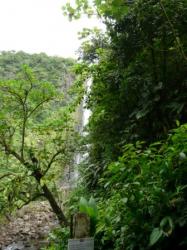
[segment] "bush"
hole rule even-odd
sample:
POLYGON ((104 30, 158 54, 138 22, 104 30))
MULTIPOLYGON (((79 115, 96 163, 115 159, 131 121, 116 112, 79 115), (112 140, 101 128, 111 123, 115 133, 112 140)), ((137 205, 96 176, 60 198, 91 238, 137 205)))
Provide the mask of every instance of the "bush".
POLYGON ((108 249, 109 244, 114 249, 119 250, 124 249, 128 250, 137 249, 187 249, 187 238, 185 234, 187 230, 187 183, 186 179, 187 175, 187 125, 184 125, 173 131, 166 142, 157 142, 152 144, 144 150, 143 143, 137 142, 136 145, 130 144, 126 145, 123 150, 123 154, 118 161, 110 164, 100 180, 99 180, 101 192, 98 194, 99 198, 98 207, 99 205, 99 216, 96 235, 96 241, 100 242, 98 249, 108 249))
MULTIPOLYGON (((98 187, 92 194, 97 204, 97 220, 95 238, 95 249, 98 250, 145 250, 149 249, 160 250, 174 249, 187 250, 187 238, 185 233, 187 230, 187 183, 186 179, 187 173, 187 124, 172 131, 166 141, 159 141, 154 143, 147 147, 142 141, 135 144, 128 144, 124 146, 122 155, 117 162, 110 163, 99 180, 98 187)), ((89 194, 84 187, 79 186, 72 194, 68 203, 71 213, 77 211, 82 203, 88 203, 85 199, 79 204, 80 197, 84 196, 89 201, 89 194)))
POLYGON ((70 236, 70 233, 68 228, 64 228, 60 227, 55 229, 48 235, 48 239, 50 243, 48 247, 47 247, 42 250, 67 250, 68 240, 70 236))

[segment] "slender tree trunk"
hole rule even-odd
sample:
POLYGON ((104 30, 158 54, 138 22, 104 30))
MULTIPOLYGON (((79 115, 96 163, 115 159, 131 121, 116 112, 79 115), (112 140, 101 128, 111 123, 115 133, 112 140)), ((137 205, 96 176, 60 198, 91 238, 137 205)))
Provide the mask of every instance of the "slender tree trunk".
POLYGON ((47 199, 50 204, 53 211, 56 215, 58 219, 60 224, 65 224, 63 225, 68 226, 68 222, 62 210, 58 204, 57 203, 54 197, 54 196, 47 186, 46 184, 42 185, 41 186, 40 181, 43 176, 40 172, 39 170, 35 170, 33 174, 33 175, 37 181, 40 185, 42 189, 44 194, 43 194, 46 199, 47 199))
POLYGON ((68 226, 68 222, 64 214, 54 198, 53 194, 51 192, 45 184, 42 187, 42 189, 44 193, 44 197, 48 200, 50 204, 52 209, 56 215, 60 223, 61 224, 65 224, 63 225, 68 226))
MULTIPOLYGON (((23 157, 13 150, 11 150, 9 146, 6 142, 7 141, 3 141, 3 145, 5 149, 5 152, 7 152, 11 155, 12 155, 22 164, 27 168, 25 169, 32 169, 33 172, 32 175, 34 177, 41 187, 44 193, 43 195, 49 202, 53 211, 56 215, 58 219, 60 224, 65 224, 63 225, 68 226, 69 224, 62 210, 56 201, 53 194, 52 193, 46 185, 41 185, 40 181, 42 177, 46 174, 42 174, 41 170, 38 168, 37 167, 39 161, 38 161, 33 154, 31 157, 32 164, 29 163, 25 161, 23 157)), ((50 167, 52 163, 50 161, 50 167)))

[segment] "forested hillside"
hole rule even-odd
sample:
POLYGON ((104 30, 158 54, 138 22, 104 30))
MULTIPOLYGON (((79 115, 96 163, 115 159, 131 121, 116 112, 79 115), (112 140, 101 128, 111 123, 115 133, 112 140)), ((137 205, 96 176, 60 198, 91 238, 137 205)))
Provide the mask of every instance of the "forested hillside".
MULTIPOLYGON (((92 112, 87 129, 88 133, 86 141, 87 149, 89 153, 80 170, 82 174, 82 195, 89 199, 91 192, 98 205, 98 220, 95 235, 98 244, 95 249, 119 250, 152 249, 187 249, 187 243, 187 155, 187 36, 186 32, 187 22, 187 1, 166 0, 108 1, 93 1, 91 6, 87 1, 77 1, 77 6, 66 5, 64 11, 70 19, 79 17, 83 12, 91 16, 97 14, 104 22, 106 26, 106 32, 85 29, 82 33, 83 42, 80 52, 80 63, 77 73, 92 80, 91 90, 87 98, 87 106, 92 112)), ((71 201, 72 202, 77 199, 76 194, 71 201)), ((81 197, 79 188, 77 196, 81 197)))
POLYGON ((16 74, 20 71, 22 65, 27 65, 31 68, 33 72, 37 77, 38 80, 43 81, 47 81, 52 83, 56 85, 59 85, 64 88, 69 86, 73 79, 73 74, 71 68, 75 62, 72 58, 64 58, 47 56, 45 53, 35 54, 29 54, 22 51, 18 52, 10 51, 2 51, 0 54, 0 79, 10 79, 14 78, 16 74))

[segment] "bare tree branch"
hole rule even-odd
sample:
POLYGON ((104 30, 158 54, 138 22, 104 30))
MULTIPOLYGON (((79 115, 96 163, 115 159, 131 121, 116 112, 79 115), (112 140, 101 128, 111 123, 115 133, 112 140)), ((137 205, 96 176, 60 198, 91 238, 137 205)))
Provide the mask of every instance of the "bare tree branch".
POLYGON ((4 147, 6 154, 13 155, 18 161, 24 165, 26 164, 24 160, 25 159, 21 157, 18 153, 11 149, 4 139, 1 139, 0 142, 0 144, 4 147))
POLYGON ((25 70, 24 72, 26 80, 30 83, 30 87, 28 91, 28 93, 32 90, 33 86, 33 83, 31 78, 27 72, 25 70))
POLYGON ((27 79, 30 83, 31 85, 29 89, 27 90, 25 90, 25 95, 23 103, 23 117, 22 132, 21 147, 21 157, 24 158, 24 153, 25 139, 26 129, 26 125, 28 117, 28 113, 27 104, 26 106, 27 99, 31 90, 32 90, 33 84, 28 74, 25 71, 25 75, 27 79))
POLYGON ((45 195, 42 193, 38 193, 40 194, 37 194, 29 199, 27 200, 23 200, 23 199, 21 200, 25 203, 20 206, 16 208, 20 209, 25 206, 32 202, 33 201, 34 201, 39 198, 45 195))
POLYGON ((57 156, 61 154, 61 153, 65 151, 62 149, 58 151, 52 156, 52 157, 48 164, 46 169, 43 175, 44 177, 46 175, 52 165, 56 160, 57 156))
POLYGON ((25 139, 26 127, 27 117, 27 113, 24 113, 23 122, 22 127, 21 142, 21 157, 24 158, 24 151, 25 139))
POLYGON ((9 93, 15 97, 16 97, 16 98, 21 105, 23 106, 24 101, 23 100, 21 96, 17 93, 8 88, 7 91, 9 93))
POLYGON ((24 155, 24 149, 25 135, 26 125, 27 117, 27 113, 26 102, 29 92, 30 91, 25 92, 25 96, 23 100, 22 97, 17 93, 13 91, 9 88, 7 89, 8 93, 9 93, 15 97, 16 97, 16 98, 21 105, 22 106, 23 114, 23 118, 22 131, 21 148, 21 156, 23 159, 24 155))
POLYGON ((27 116, 28 119, 38 108, 46 102, 50 101, 51 100, 53 99, 51 98, 47 98, 43 100, 35 106, 36 107, 32 109, 27 116))

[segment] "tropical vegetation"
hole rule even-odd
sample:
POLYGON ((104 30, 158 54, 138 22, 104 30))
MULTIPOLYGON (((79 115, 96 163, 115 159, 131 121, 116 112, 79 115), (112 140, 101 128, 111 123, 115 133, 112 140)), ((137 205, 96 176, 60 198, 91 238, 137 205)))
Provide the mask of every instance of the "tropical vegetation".
MULTIPOLYGON (((80 17, 83 13, 90 16, 97 15, 101 18, 106 27, 106 32, 95 29, 91 30, 85 29, 80 35, 83 41, 80 51, 80 62, 77 73, 92 80, 91 90, 87 97, 87 106, 92 112, 87 129, 88 134, 85 140, 85 146, 89 156, 82 163, 80 167, 82 184, 77 192, 80 196, 84 195, 89 198, 91 193, 94 197, 98 205, 98 220, 95 235, 97 249, 186 249, 187 245, 186 233, 187 229, 187 204, 186 196, 187 174, 186 170, 187 136, 186 130, 187 114, 187 38, 185 30, 187 23, 187 2, 170 0, 104 1, 83 1, 77 1, 75 6, 68 4, 64 7, 64 12, 71 19, 80 17)), ((79 199, 75 196, 69 201, 76 203, 79 199)))
MULTIPOLYGON (((86 14, 90 17, 97 16, 105 23, 105 31, 97 29, 85 29, 79 34, 82 42, 79 52, 79 60, 74 67, 72 78, 75 77, 75 84, 69 93, 57 83, 60 75, 55 72, 58 66, 75 64, 70 60, 61 62, 58 58, 51 59, 50 67, 47 71, 42 67, 47 55, 33 56, 35 61, 29 65, 40 81, 36 81, 29 68, 24 66, 22 73, 15 77, 17 66, 13 64, 9 53, 1 53, 0 64, 2 61, 1 56, 7 57, 14 69, 10 79, 7 75, 7 66, 2 70, 0 83, 1 109, 0 113, 1 119, 0 127, 1 165, 0 187, 2 191, 0 196, 2 211, 8 209, 12 203, 17 207, 41 194, 46 197, 54 209, 54 202, 59 207, 53 195, 53 179, 60 177, 59 166, 69 165, 79 144, 79 152, 83 156, 79 168, 79 181, 65 203, 67 218, 61 211, 53 209, 61 221, 67 226, 71 215, 79 211, 88 214, 91 220, 91 235, 95 237, 95 250, 167 250, 172 249, 187 250, 187 84, 187 0, 181 0, 103 0, 76 0, 73 6, 69 2, 63 8, 63 13, 71 19, 77 19, 86 14), (91 110, 91 115, 82 137, 78 140, 72 116, 83 95, 83 84, 89 81, 93 82, 87 94, 85 106, 91 110), (42 68, 42 72, 37 72, 37 68, 42 68), (60 90, 65 90, 64 98, 60 90), (52 202, 49 196, 54 198, 52 202)), ((66 249, 69 232, 63 228, 52 233, 51 249, 66 249), (64 244, 58 244, 58 240, 63 240, 64 244)), ((25 57, 25 53, 19 52, 19 57, 25 57)))

